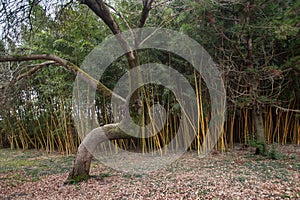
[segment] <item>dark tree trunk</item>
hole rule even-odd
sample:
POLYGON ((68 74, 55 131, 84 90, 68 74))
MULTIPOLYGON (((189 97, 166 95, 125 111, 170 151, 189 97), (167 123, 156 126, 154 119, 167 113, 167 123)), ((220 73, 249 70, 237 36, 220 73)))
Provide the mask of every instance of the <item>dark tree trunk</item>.
POLYGON ((257 141, 256 140, 257 146, 255 154, 263 155, 267 155, 268 150, 267 145, 266 139, 265 138, 264 127, 263 122, 262 115, 259 113, 254 112, 253 114, 255 126, 256 137, 257 141))

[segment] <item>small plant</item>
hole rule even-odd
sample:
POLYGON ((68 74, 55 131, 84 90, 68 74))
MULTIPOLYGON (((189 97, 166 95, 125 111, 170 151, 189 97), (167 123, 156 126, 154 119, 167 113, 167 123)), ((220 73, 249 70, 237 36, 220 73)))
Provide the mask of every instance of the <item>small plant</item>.
POLYGON ((268 154, 267 144, 263 141, 255 140, 249 140, 249 145, 253 147, 256 147, 255 153, 256 155, 260 155, 267 156, 268 154))
POLYGON ((242 183, 246 181, 246 178, 244 177, 238 177, 236 178, 237 180, 238 181, 242 183))
POLYGON ((66 184, 72 184, 76 185, 80 182, 82 181, 86 181, 88 180, 90 176, 87 174, 83 174, 85 175, 76 176, 75 178, 71 179, 68 180, 63 183, 66 184))
POLYGON ((81 189, 80 188, 80 185, 76 184, 74 189, 77 190, 81 189))
POLYGON ((103 178, 111 176, 111 174, 109 173, 101 173, 99 176, 99 178, 103 179, 103 178))
POLYGON ((268 152, 268 157, 271 159, 276 160, 280 159, 281 155, 280 152, 279 154, 276 148, 276 145, 272 145, 272 149, 268 152))
POLYGON ((289 198, 291 197, 287 194, 283 194, 283 196, 281 197, 285 198, 289 198))
POLYGON ((209 191, 207 190, 201 190, 199 194, 201 195, 201 194, 205 195, 209 193, 209 191))
POLYGON ((267 144, 263 141, 255 140, 249 140, 249 145, 253 147, 256 147, 255 154, 257 155, 261 155, 266 156, 271 159, 276 160, 280 159, 282 156, 277 150, 277 143, 273 144, 271 149, 269 152, 267 144))

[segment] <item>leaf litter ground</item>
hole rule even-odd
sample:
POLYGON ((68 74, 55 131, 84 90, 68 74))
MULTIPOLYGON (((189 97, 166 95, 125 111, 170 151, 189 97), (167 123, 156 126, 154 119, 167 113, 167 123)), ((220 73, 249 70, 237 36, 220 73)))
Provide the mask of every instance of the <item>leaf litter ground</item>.
POLYGON ((238 145, 235 150, 222 153, 215 151, 203 158, 199 158, 196 152, 187 152, 178 160, 166 167, 148 174, 133 174, 117 171, 104 165, 98 161, 93 161, 91 172, 92 178, 87 181, 73 185, 63 185, 72 166, 74 156, 65 156, 57 154, 48 154, 44 152, 31 150, 24 151, 1 149, 0 154, 0 199, 71 199, 118 199, 122 200, 131 199, 209 199, 300 199, 300 146, 290 145, 277 147, 279 158, 275 160, 253 154, 253 149, 249 148, 245 149, 238 145))

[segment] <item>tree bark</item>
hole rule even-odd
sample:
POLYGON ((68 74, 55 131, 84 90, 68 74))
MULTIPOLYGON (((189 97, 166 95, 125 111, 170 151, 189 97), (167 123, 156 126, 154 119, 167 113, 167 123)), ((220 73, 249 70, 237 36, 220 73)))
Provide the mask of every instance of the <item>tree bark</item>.
POLYGON ((75 159, 73 167, 69 174, 69 175, 66 182, 64 183, 76 183, 81 181, 86 180, 89 178, 89 174, 91 162, 93 157, 92 155, 83 144, 82 142, 78 148, 78 151, 76 159, 75 159))
POLYGON ((266 142, 264 130, 263 119, 261 113, 258 113, 254 111, 253 114, 255 128, 256 136, 256 142, 257 146, 255 154, 263 155, 267 155, 268 150, 267 146, 267 142, 266 142))
MULTIPOLYGON (((260 94, 259 90, 260 80, 256 77, 255 73, 251 78, 249 84, 250 82, 250 93, 252 96, 254 104, 253 105, 253 109, 252 114, 254 125, 256 137, 256 141, 257 145, 256 154, 260 154, 265 155, 267 152, 267 146, 265 138, 263 120, 261 110, 261 102, 258 101, 260 94)), ((249 26, 248 33, 248 37, 249 37, 247 41, 248 53, 248 58, 247 62, 248 68, 254 69, 253 56, 253 39, 252 39, 250 27, 249 26)), ((246 16, 247 23, 250 23, 251 18, 249 16, 251 16, 250 10, 247 10, 247 18, 246 16)), ((250 2, 248 2, 246 7, 250 7, 250 2)))
POLYGON ((78 152, 72 169, 67 179, 66 183, 75 183, 86 180, 89 178, 90 167, 93 156, 93 154, 100 143, 103 142, 110 140, 121 139, 125 139, 132 138, 134 137, 125 133, 118 127, 119 123, 115 123, 113 124, 109 124, 93 129, 84 139, 80 145, 78 149, 78 152))

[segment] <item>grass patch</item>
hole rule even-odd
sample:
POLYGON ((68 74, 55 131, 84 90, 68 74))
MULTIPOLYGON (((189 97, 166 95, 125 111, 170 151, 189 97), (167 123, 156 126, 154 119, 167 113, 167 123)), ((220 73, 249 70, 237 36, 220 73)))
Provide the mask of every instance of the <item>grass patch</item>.
POLYGON ((11 173, 8 179, 19 182, 30 181, 34 181, 39 180, 40 177, 46 175, 64 173, 69 171, 73 163, 74 156, 65 156, 58 154, 48 154, 42 151, 30 150, 20 150, 0 149, 0 173, 11 173))

